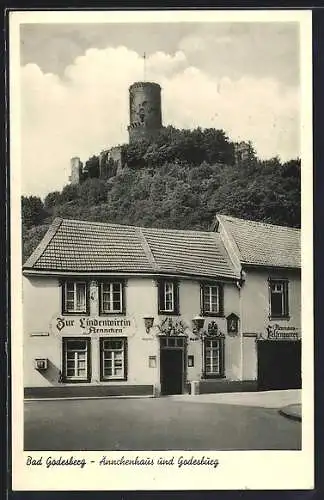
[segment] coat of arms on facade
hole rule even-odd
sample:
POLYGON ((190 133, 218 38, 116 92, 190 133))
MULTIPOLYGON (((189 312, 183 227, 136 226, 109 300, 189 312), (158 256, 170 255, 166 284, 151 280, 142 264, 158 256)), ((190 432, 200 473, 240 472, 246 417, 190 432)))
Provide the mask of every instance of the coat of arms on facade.
POLYGON ((208 336, 217 336, 221 335, 221 333, 217 324, 215 321, 211 321, 208 325, 207 328, 207 332, 208 336))

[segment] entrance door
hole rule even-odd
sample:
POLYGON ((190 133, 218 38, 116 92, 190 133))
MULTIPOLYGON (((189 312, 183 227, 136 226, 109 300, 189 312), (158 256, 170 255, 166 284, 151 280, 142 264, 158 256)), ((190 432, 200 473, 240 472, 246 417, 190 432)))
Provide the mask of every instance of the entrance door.
POLYGON ((161 392, 163 395, 180 394, 182 393, 183 377, 183 349, 171 349, 165 348, 161 350, 160 360, 161 364, 160 366, 161 374, 161 392))
POLYGON ((259 390, 297 389, 301 387, 301 341, 270 341, 258 341, 258 386, 259 390))
POLYGON ((168 337, 160 337, 160 370, 161 392, 162 395, 180 394, 183 392, 184 380, 184 369, 185 345, 185 338, 180 336, 172 336, 168 337))

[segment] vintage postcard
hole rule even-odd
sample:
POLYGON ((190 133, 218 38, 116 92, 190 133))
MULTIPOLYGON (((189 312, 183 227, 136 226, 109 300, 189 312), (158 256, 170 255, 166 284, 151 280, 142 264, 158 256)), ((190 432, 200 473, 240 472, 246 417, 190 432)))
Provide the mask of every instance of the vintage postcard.
POLYGON ((312 99, 312 19, 310 11, 70 11, 11 11, 9 26, 11 224, 12 490, 145 490, 312 489, 314 484, 313 428, 312 99))

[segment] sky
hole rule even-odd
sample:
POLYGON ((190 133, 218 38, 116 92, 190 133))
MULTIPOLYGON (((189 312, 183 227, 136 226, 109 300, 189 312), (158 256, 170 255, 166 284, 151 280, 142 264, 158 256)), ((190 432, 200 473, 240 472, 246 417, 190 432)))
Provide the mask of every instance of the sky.
POLYGON ((223 129, 232 141, 251 140, 259 157, 264 159, 278 156, 284 161, 300 156, 300 109, 299 24, 290 22, 252 23, 204 22, 162 24, 161 23, 25 24, 20 25, 21 139, 22 185, 23 194, 43 197, 49 192, 61 189, 69 181, 71 156, 79 156, 83 161, 109 147, 128 141, 127 127, 129 120, 128 88, 134 81, 143 80, 144 74, 143 54, 146 53, 146 80, 158 82, 162 88, 162 124, 181 128, 212 127, 223 129))

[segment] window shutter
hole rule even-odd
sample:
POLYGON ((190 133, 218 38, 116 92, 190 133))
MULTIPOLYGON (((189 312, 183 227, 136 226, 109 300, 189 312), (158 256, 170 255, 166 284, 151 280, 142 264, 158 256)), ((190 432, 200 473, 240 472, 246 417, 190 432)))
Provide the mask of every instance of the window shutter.
POLYGON ((179 314, 179 283, 175 281, 173 284, 174 290, 174 312, 175 314, 179 314))
POLYGON ((200 312, 201 316, 203 316, 205 311, 204 296, 204 286, 202 282, 200 285, 200 312))
POLYGON ((159 281, 158 282, 158 312, 161 313, 164 309, 164 282, 165 281, 161 280, 159 281))
MULTIPOLYGON (((206 370, 206 353, 207 349, 206 342, 206 338, 202 340, 203 346, 203 356, 202 365, 203 369, 202 372, 203 378, 206 378, 207 373, 206 370)), ((201 285, 201 289, 203 286, 204 285, 201 285)))
POLYGON ((128 376, 128 342, 127 338, 125 338, 123 339, 124 357, 124 380, 127 380, 128 376))
POLYGON ((85 291, 86 309, 86 314, 89 315, 90 313, 90 282, 87 281, 85 284, 85 291))
MULTIPOLYGON (((91 382, 91 376, 92 378, 91 370, 92 372, 91 357, 91 340, 88 338, 86 339, 87 343, 87 382, 91 382)), ((88 286, 87 289, 88 291, 88 286)))
POLYGON ((284 285, 283 289, 284 297, 284 307, 285 305, 284 315, 288 316, 289 314, 289 309, 288 292, 288 281, 285 281, 283 285, 284 285))
POLYGON ((66 293, 65 289, 66 287, 66 283, 67 282, 63 281, 61 283, 61 312, 63 316, 65 312, 65 299, 66 293))
POLYGON ((218 285, 219 297, 219 314, 222 315, 224 314, 224 288, 222 284, 218 285))
POLYGON ((99 314, 100 316, 103 312, 102 301, 102 290, 103 282, 99 281, 98 284, 98 293, 99 309, 99 314))
POLYGON ((220 376, 223 377, 225 372, 224 367, 225 369, 225 352, 224 354, 225 348, 225 343, 224 338, 220 338, 222 339, 219 339, 220 347, 220 376))
POLYGON ((99 360, 100 368, 100 381, 103 381, 104 377, 103 378, 104 369, 103 352, 104 343, 105 337, 101 337, 99 340, 100 354, 100 362, 99 360))
POLYGON ((126 282, 127 281, 123 280, 121 282, 121 289, 122 307, 122 313, 125 314, 126 314, 126 291, 125 293, 126 287, 126 282))

